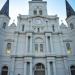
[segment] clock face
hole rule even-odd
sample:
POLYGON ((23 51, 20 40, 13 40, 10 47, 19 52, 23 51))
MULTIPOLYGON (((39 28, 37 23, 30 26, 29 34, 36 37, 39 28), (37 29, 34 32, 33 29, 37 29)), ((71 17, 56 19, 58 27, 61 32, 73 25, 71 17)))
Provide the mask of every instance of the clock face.
POLYGON ((41 24, 41 20, 39 19, 37 19, 36 22, 37 24, 41 24))

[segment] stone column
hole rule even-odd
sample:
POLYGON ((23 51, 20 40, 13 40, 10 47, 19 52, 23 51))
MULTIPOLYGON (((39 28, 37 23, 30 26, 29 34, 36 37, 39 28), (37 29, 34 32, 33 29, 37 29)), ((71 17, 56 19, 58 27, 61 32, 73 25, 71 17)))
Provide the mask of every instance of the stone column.
POLYGON ((11 59, 11 68, 10 75, 15 75, 15 58, 13 56, 11 59))
POLYGON ((37 9, 37 15, 39 15, 39 9, 37 9))
POLYGON ((15 38, 14 47, 13 45, 14 48, 12 54, 13 55, 17 55, 18 51, 18 45, 19 33, 18 32, 14 34, 15 38))
POLYGON ((66 52, 64 46, 62 35, 63 34, 59 34, 60 40, 61 52, 62 54, 66 54, 66 52))
POLYGON ((26 55, 28 51, 28 36, 26 34, 26 53, 25 51, 26 55))
POLYGON ((1 75, 1 70, 2 68, 0 63, 0 65, 0 75, 1 75))
POLYGON ((32 41, 32 35, 30 38, 30 52, 32 55, 32 44, 33 46, 32 41))
POLYGON ((47 75, 51 75, 50 72, 50 64, 51 63, 47 62, 47 75))
POLYGON ((33 70, 32 66, 32 62, 30 62, 30 75, 32 75, 32 70, 33 70))
POLYGON ((53 47, 52 35, 50 35, 50 41, 51 49, 51 53, 54 54, 53 47))
POLYGON ((26 75, 27 72, 26 71, 27 64, 28 63, 24 62, 24 75, 26 75))
POLYGON ((65 75, 70 75, 69 68, 68 67, 68 63, 67 58, 64 58, 64 67, 65 75))
POLYGON ((53 61, 53 69, 54 75, 56 75, 56 68, 55 61, 53 61))
POLYGON ((46 36, 46 49, 47 50, 46 53, 47 51, 46 55, 49 51, 48 50, 48 39, 46 34, 45 38, 46 36))

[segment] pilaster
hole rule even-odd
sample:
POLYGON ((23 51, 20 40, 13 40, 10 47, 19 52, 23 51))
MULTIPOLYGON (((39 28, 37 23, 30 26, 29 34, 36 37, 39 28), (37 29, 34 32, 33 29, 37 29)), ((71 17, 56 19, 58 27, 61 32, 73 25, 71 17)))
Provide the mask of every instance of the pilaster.
POLYGON ((64 58, 64 67, 65 75, 70 75, 69 69, 68 62, 67 58, 64 58))
POLYGON ((30 37, 30 52, 32 55, 32 44, 33 46, 32 41, 32 34, 30 37))
POLYGON ((54 59, 53 64, 54 75, 56 75, 56 66, 55 61, 54 59))
POLYGON ((28 63, 24 62, 24 75, 26 75, 27 71, 26 73, 26 69, 27 65, 26 64, 28 63))
POLYGON ((32 75, 32 69, 33 71, 32 64, 32 60, 30 63, 30 75, 32 75))
POLYGON ((47 75, 51 75, 50 72, 50 63, 51 62, 47 61, 47 75))
POLYGON ((15 58, 13 58, 15 57, 11 58, 11 70, 10 75, 15 75, 15 58))
POLYGON ((53 48, 53 44, 52 33, 50 36, 50 40, 51 50, 52 55, 54 53, 53 48))

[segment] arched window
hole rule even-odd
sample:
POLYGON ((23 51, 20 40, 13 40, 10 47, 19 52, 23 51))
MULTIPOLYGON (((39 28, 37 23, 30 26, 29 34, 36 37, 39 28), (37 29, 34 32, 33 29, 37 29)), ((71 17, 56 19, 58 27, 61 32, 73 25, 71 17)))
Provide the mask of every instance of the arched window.
POLYGON ((74 29, 74 26, 71 22, 70 26, 71 30, 74 29))
POLYGON ((42 15, 42 10, 39 10, 39 14, 42 15))
POLYGON ((66 46, 68 54, 72 53, 71 52, 71 50, 70 43, 66 43, 66 46))
POLYGON ((33 15, 37 15, 37 11, 35 9, 33 13, 35 14, 33 15))
POLYGON ((8 75, 8 67, 7 66, 3 66, 2 69, 1 75, 8 75))
POLYGON ((44 46, 43 40, 44 39, 42 39, 38 37, 38 38, 35 39, 35 51, 39 52, 43 52, 44 48, 43 44, 44 46))
POLYGON ((6 22, 4 22, 2 28, 5 29, 6 27, 6 22))
POLYGON ((71 75, 75 75, 75 66, 71 66, 70 68, 71 70, 71 75))
POLYGON ((39 63, 35 65, 34 74, 35 75, 45 75, 45 68, 43 64, 39 63))

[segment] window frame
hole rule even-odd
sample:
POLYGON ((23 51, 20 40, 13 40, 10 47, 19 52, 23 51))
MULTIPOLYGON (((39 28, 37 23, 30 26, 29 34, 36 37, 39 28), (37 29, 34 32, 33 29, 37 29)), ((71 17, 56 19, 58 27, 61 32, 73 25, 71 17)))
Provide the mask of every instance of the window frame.
POLYGON ((52 27, 52 31, 55 32, 55 25, 53 23, 52 27))
POLYGON ((8 75, 8 66, 4 66, 2 67, 1 75, 8 75), (4 72, 6 72, 4 73, 4 72), (5 74, 6 73, 6 74, 5 74))
POLYGON ((25 25, 23 23, 22 27, 22 31, 24 31, 24 29, 25 25))
POLYGON ((43 14, 42 10, 39 10, 39 14, 42 15, 43 14))
POLYGON ((2 28, 5 29, 6 29, 6 22, 4 22, 2 28))
POLYGON ((8 42, 6 48, 6 53, 9 54, 11 53, 11 49, 12 43, 8 42))
POLYGON ((33 13, 35 15, 37 15, 37 10, 34 10, 33 13))
POLYGON ((38 44, 35 44, 35 51, 39 52, 38 51, 38 44), (36 45, 37 45, 37 46, 36 47, 36 45))
MULTIPOLYGON (((75 73, 75 65, 71 65, 70 68, 71 75, 72 75, 72 71, 73 72, 75 73)), ((74 73, 73 75, 75 75, 74 73)))
POLYGON ((43 44, 40 44, 40 52, 43 52, 43 44))
POLYGON ((68 41, 66 44, 67 53, 70 54, 72 53, 71 45, 68 41))
POLYGON ((72 23, 70 23, 70 26, 71 30, 74 29, 74 24, 72 23))

